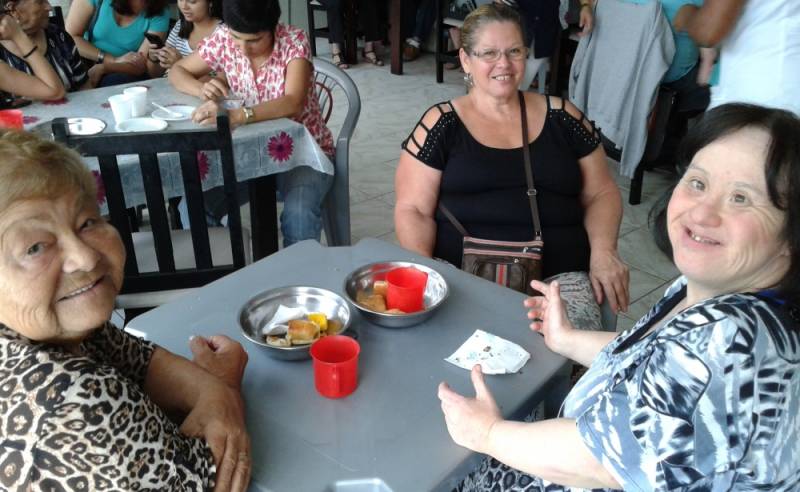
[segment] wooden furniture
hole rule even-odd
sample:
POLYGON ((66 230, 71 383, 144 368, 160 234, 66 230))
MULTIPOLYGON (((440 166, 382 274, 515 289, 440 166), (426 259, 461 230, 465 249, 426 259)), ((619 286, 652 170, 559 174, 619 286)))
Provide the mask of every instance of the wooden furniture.
POLYGON ((186 289, 200 287, 245 266, 246 260, 229 121, 227 115, 219 115, 216 128, 197 130, 104 134, 85 136, 70 134, 66 118, 58 118, 53 123, 54 138, 84 155, 97 158, 107 198, 110 221, 118 231, 127 251, 124 281, 118 307, 137 309, 157 305, 184 293, 186 289), (208 229, 198 161, 199 151, 219 151, 228 216, 228 227, 208 229), (181 173, 190 221, 190 230, 170 230, 162 184, 163 178, 158 153, 178 153, 181 173), (137 155, 143 178, 151 231, 134 233, 125 201, 125 191, 120 178, 118 155, 137 155))

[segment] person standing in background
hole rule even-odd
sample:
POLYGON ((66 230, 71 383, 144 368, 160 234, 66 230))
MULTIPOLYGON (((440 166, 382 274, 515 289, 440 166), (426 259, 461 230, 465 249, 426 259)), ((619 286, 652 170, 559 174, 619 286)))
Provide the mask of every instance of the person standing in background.
POLYGON ((796 0, 706 0, 702 6, 686 4, 676 14, 674 25, 676 30, 686 31, 700 46, 720 46, 720 65, 719 84, 712 87, 709 109, 730 102, 745 102, 789 110, 800 115, 800 22, 800 7, 796 0))

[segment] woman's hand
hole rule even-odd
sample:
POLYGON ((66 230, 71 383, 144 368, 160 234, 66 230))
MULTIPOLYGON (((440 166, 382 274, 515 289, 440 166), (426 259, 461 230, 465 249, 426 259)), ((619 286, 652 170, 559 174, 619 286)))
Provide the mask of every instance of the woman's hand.
POLYGON ((673 20, 673 28, 678 32, 686 30, 688 24, 691 19, 700 8, 695 5, 689 4, 685 4, 679 8, 673 20))
POLYGON ((17 45, 17 41, 27 36, 21 28, 15 18, 10 15, 4 15, 0 14, 0 40, 9 40, 15 42, 17 45))
POLYGON ((533 331, 542 334, 546 345, 553 351, 563 355, 565 347, 569 345, 571 336, 575 329, 569 320, 565 305, 560 295, 560 287, 558 281, 554 281, 549 284, 535 280, 530 283, 534 289, 544 294, 543 296, 529 297, 523 303, 529 310, 526 316, 532 320, 530 327, 533 331))
POLYGON ((220 110, 225 111, 220 104, 212 100, 210 101, 206 101, 195 109, 192 114, 192 121, 201 125, 212 125, 216 123, 217 114, 220 110))
POLYGON ((162 48, 157 50, 156 51, 156 57, 159 64, 162 68, 167 69, 171 68, 173 64, 182 59, 182 55, 172 46, 167 45, 162 48))
POLYGON ((88 71, 89 82, 91 87, 94 88, 98 86, 101 80, 105 74, 104 64, 94 64, 88 71))
POLYGON ((581 32, 577 34, 580 37, 586 36, 592 32, 594 23, 594 15, 591 3, 587 6, 581 5, 579 15, 579 25, 581 28, 581 32))
POLYGON ((225 82, 217 78, 211 78, 210 80, 204 83, 201 89, 201 94, 203 99, 213 101, 218 101, 228 96, 229 88, 225 82))
POLYGON ((477 452, 485 453, 488 448, 490 432, 497 422, 502 420, 502 416, 496 403, 484 380, 480 365, 475 365, 471 371, 471 378, 476 394, 475 398, 468 398, 455 393, 445 382, 439 383, 438 394, 448 430, 455 443, 477 452))
POLYGON ((602 303, 605 295, 615 313, 627 311, 629 300, 629 270, 626 264, 620 259, 616 250, 596 250, 591 251, 589 275, 598 304, 602 303))
POLYGON ((190 346, 193 356, 193 362, 235 389, 240 390, 243 374, 248 361, 248 355, 239 343, 223 335, 214 335, 209 337, 195 336, 190 339, 190 346))
POLYGON ((215 491, 245 491, 249 483, 251 470, 250 441, 245 424, 244 405, 240 392, 215 378, 209 378, 209 383, 199 395, 198 401, 181 425, 180 430, 185 435, 203 438, 210 447, 217 469, 215 491))

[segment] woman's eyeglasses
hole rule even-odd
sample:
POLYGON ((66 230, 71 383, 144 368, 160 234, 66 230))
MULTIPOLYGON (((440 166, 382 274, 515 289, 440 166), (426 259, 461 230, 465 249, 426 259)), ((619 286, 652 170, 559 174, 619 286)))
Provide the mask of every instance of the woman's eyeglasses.
POLYGON ((516 61, 521 60, 527 57, 528 51, 526 47, 516 47, 505 50, 488 49, 480 52, 472 52, 472 55, 486 62, 497 62, 504 53, 508 59, 516 61))

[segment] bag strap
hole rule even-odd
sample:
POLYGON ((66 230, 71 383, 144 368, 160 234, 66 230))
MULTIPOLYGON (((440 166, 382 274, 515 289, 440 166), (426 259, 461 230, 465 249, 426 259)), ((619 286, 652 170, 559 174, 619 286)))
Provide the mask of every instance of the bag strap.
MULTIPOLYGON (((520 104, 524 165, 527 185, 527 192, 535 233, 534 238, 541 238, 542 236, 536 197, 537 192, 534 186, 529 146, 527 116, 524 95, 522 91, 518 91, 518 95, 520 104)), ((452 225, 465 237, 469 235, 464 227, 446 207, 440 200, 438 207, 452 225)))
POLYGON ((98 0, 97 5, 91 19, 89 24, 87 41, 92 44, 93 38, 93 30, 96 24, 103 1, 104 0, 98 0))
POLYGON ((535 238, 542 237, 542 232, 539 216, 536 196, 537 192, 535 188, 532 173, 532 168, 530 154, 528 132, 528 126, 525 101, 523 92, 518 90, 522 128, 522 135, 524 164, 528 188, 527 192, 534 228, 535 238))

